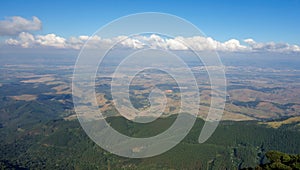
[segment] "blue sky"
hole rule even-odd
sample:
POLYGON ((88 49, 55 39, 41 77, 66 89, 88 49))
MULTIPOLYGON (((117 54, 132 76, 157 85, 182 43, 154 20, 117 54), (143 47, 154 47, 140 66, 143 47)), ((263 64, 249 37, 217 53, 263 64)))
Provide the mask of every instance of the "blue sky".
POLYGON ((3 19, 8 16, 20 16, 26 18, 30 18, 35 15, 43 22, 43 29, 37 33, 43 34, 52 33, 65 37, 81 35, 90 35, 95 32, 98 28, 111 21, 122 16, 139 12, 161 12, 173 14, 186 19, 198 26, 205 34, 214 38, 220 41, 224 41, 233 38, 242 40, 248 38, 252 38, 260 42, 266 42, 270 41, 279 42, 285 42, 293 44, 300 44, 300 0, 248 0, 218 1, 214 0, 206 1, 147 1, 143 0, 123 1, 61 1, 57 0, 51 1, 25 0, 27 1, 5 0, 0 1, 0 18, 3 19))

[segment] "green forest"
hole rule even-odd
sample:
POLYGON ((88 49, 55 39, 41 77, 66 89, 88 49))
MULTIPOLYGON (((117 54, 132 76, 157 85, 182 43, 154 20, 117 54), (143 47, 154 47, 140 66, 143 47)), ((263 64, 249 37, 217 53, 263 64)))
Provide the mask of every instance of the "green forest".
MULTIPOLYGON (((300 139, 299 126, 295 124, 290 124, 284 125, 276 129, 269 127, 256 121, 222 121, 213 135, 209 140, 202 144, 198 144, 198 137, 204 123, 202 119, 198 118, 194 126, 189 133, 180 144, 163 154, 153 157, 141 159, 130 159, 117 156, 105 151, 95 144, 84 132, 77 119, 73 120, 66 120, 62 118, 60 113, 65 109, 59 104, 55 102, 51 102, 47 103, 49 109, 44 109, 37 113, 37 109, 44 103, 15 101, 7 98, 2 98, 2 105, 1 110, 4 114, 1 115, 0 138, 0 163, 1 169, 214 169, 218 170, 223 169, 239 169, 252 168, 275 169, 279 167, 286 168, 289 166, 293 169, 299 168, 299 156, 293 155, 287 155, 282 153, 295 154, 300 153, 300 139), (268 151, 275 150, 280 152, 270 152, 268 151)), ((144 124, 140 124, 132 122, 122 117, 112 117, 106 119, 118 131, 129 136, 139 137, 150 136, 157 134, 167 129, 173 122, 178 115, 173 115, 165 118, 160 118, 153 122, 144 124)))

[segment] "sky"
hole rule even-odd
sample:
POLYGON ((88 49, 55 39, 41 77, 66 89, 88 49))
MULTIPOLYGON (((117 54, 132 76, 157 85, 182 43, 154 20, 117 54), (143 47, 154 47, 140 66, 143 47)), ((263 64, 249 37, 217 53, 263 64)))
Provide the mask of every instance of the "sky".
MULTIPOLYGON (((27 0, 28 1, 16 0, 2 0, 0 3, 0 44, 6 46, 19 46, 23 48, 32 48, 37 46, 37 44, 57 48, 62 48, 62 42, 64 48, 69 48, 80 49, 80 44, 74 47, 74 40, 70 41, 70 37, 77 37, 76 41, 85 41, 86 37, 81 36, 90 36, 101 27, 110 22, 120 17, 131 14, 143 12, 159 12, 172 14, 188 20, 199 28, 210 38, 214 41, 214 46, 218 46, 218 49, 225 50, 229 49, 226 44, 237 46, 238 50, 243 49, 243 45, 250 49, 268 49, 281 48, 277 51, 300 51, 300 9, 300 0, 236 0, 226 1, 217 0, 201 1, 197 0, 191 1, 148 1, 144 0, 102 1, 61 1, 57 0, 49 1, 27 0), (6 25, 12 25, 11 28, 6 25), (47 40, 55 40, 50 42, 47 40)), ((198 39, 194 37, 190 42, 198 43, 198 39)), ((210 41, 204 39, 205 43, 210 41)))

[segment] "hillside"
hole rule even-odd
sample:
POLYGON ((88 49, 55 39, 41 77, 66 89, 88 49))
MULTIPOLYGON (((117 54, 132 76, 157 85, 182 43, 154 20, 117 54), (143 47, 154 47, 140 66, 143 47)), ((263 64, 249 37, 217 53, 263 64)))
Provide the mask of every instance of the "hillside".
MULTIPOLYGON (((292 125, 283 125, 276 129, 260 124, 255 121, 233 122, 235 121, 223 121, 209 140, 203 144, 198 144, 197 139, 204 121, 199 118, 187 137, 178 145, 164 154, 154 157, 143 159, 127 159, 113 155, 103 150, 89 139, 84 132, 76 119, 68 121, 62 119, 58 119, 36 123, 29 123, 25 125, 15 126, 5 126, 0 128, 1 136, 0 143, 1 153, 0 158, 2 167, 40 169, 129 169, 184 169, 235 169, 240 168, 253 167, 266 161, 265 152, 269 150, 277 150, 289 153, 300 153, 300 136, 299 129, 292 128, 292 125)), ((143 125, 131 122, 121 117, 111 117, 108 120, 115 129, 127 135, 138 137, 154 135, 169 127, 175 119, 176 115, 165 118, 161 118, 154 122, 143 125)))

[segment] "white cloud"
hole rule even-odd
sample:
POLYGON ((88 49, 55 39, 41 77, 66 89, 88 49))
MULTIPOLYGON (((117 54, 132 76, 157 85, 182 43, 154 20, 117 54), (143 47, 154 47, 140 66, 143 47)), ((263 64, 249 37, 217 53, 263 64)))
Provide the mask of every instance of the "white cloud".
POLYGON ((28 20, 19 16, 15 16, 11 17, 8 17, 3 20, 0 21, 0 36, 13 35, 17 35, 22 32, 35 31, 40 30, 42 27, 42 23, 37 17, 33 16, 32 19, 33 20, 28 20))
POLYGON ((223 42, 218 41, 210 37, 197 36, 191 37, 184 37, 180 36, 172 38, 168 38, 153 34, 149 36, 133 36, 135 37, 120 36, 109 38, 103 38, 96 35, 91 37, 84 35, 76 37, 65 38, 54 34, 38 35, 33 35, 29 32, 34 31, 41 30, 42 26, 42 22, 37 17, 33 16, 32 19, 26 19, 19 16, 12 16, 0 21, 0 36, 18 36, 15 38, 10 38, 4 41, 8 45, 19 46, 23 48, 41 48, 39 47, 47 48, 47 47, 63 49, 73 49, 80 50, 88 40, 89 43, 85 46, 88 48, 105 48, 113 46, 117 43, 117 47, 133 49, 150 48, 156 49, 177 50, 187 50, 191 48, 198 51, 208 51, 237 52, 300 52, 300 46, 286 43, 264 42, 257 42, 251 38, 243 40, 243 43, 236 39, 231 39, 227 41, 223 42))
POLYGON ((11 38, 5 41, 5 43, 11 45, 20 46, 24 48, 39 47, 49 47, 62 48, 66 48, 66 42, 65 38, 60 37, 54 34, 40 35, 35 36, 35 37, 31 34, 29 33, 23 32, 19 34, 18 39, 13 39, 11 38))
POLYGON ((275 42, 259 43, 251 39, 246 39, 243 41, 247 44, 242 45, 240 41, 236 39, 231 39, 227 41, 223 42, 217 41, 210 37, 203 37, 199 36, 189 37, 185 37, 165 38, 158 35, 153 34, 149 36, 135 36, 133 37, 121 36, 110 38, 102 38, 98 36, 94 36, 90 37, 84 35, 76 37, 72 37, 68 39, 58 36, 54 34, 40 35, 33 36, 32 34, 23 32, 19 34, 18 38, 14 39, 10 38, 11 39, 6 40, 6 44, 20 46, 26 48, 50 47, 68 49, 76 49, 78 50, 82 48, 86 41, 90 42, 84 47, 89 48, 105 48, 110 47, 117 44, 117 47, 134 49, 149 48, 156 49, 179 50, 186 50, 190 48, 197 51, 213 51, 211 50, 226 52, 251 52, 255 51, 286 52, 300 52, 300 47, 296 45, 292 45, 285 43, 273 43, 275 42))
POLYGON ((242 45, 241 45, 239 41, 235 39, 232 39, 222 43, 222 42, 217 41, 210 37, 194 36, 196 37, 187 37, 189 38, 181 37, 176 37, 175 40, 179 40, 182 42, 184 42, 189 45, 192 49, 200 51, 209 51, 213 50, 220 51, 232 51, 230 52, 239 51, 243 51, 247 50, 247 47, 242 45))
POLYGON ((225 50, 230 51, 242 51, 247 49, 247 47, 242 45, 241 45, 239 41, 235 39, 231 39, 231 40, 224 42, 223 44, 225 48, 225 50))
POLYGON ((188 47, 178 40, 174 39, 167 39, 166 42, 167 43, 167 47, 171 50, 187 50, 188 48, 188 47))
POLYGON ((36 43, 42 46, 48 47, 65 48, 66 46, 66 39, 58 36, 54 34, 48 34, 46 35, 42 35, 44 36, 40 35, 36 36, 36 43))
POLYGON ((244 42, 248 44, 252 51, 262 51, 279 52, 300 52, 300 47, 296 45, 291 45, 287 43, 281 43, 269 42, 265 43, 257 42, 252 39, 245 39, 244 42))
POLYGON ((7 45, 8 44, 11 45, 20 46, 24 48, 27 48, 32 47, 35 42, 35 39, 33 35, 29 33, 23 32, 19 34, 18 39, 17 41, 17 39, 13 39, 11 38, 5 41, 7 45))
POLYGON ((244 42, 248 43, 250 45, 257 43, 252 39, 250 37, 249 39, 245 39, 244 42))
POLYGON ((144 47, 144 45, 141 41, 137 39, 125 38, 124 40, 120 42, 124 47, 126 47, 136 49, 140 49, 144 47))

